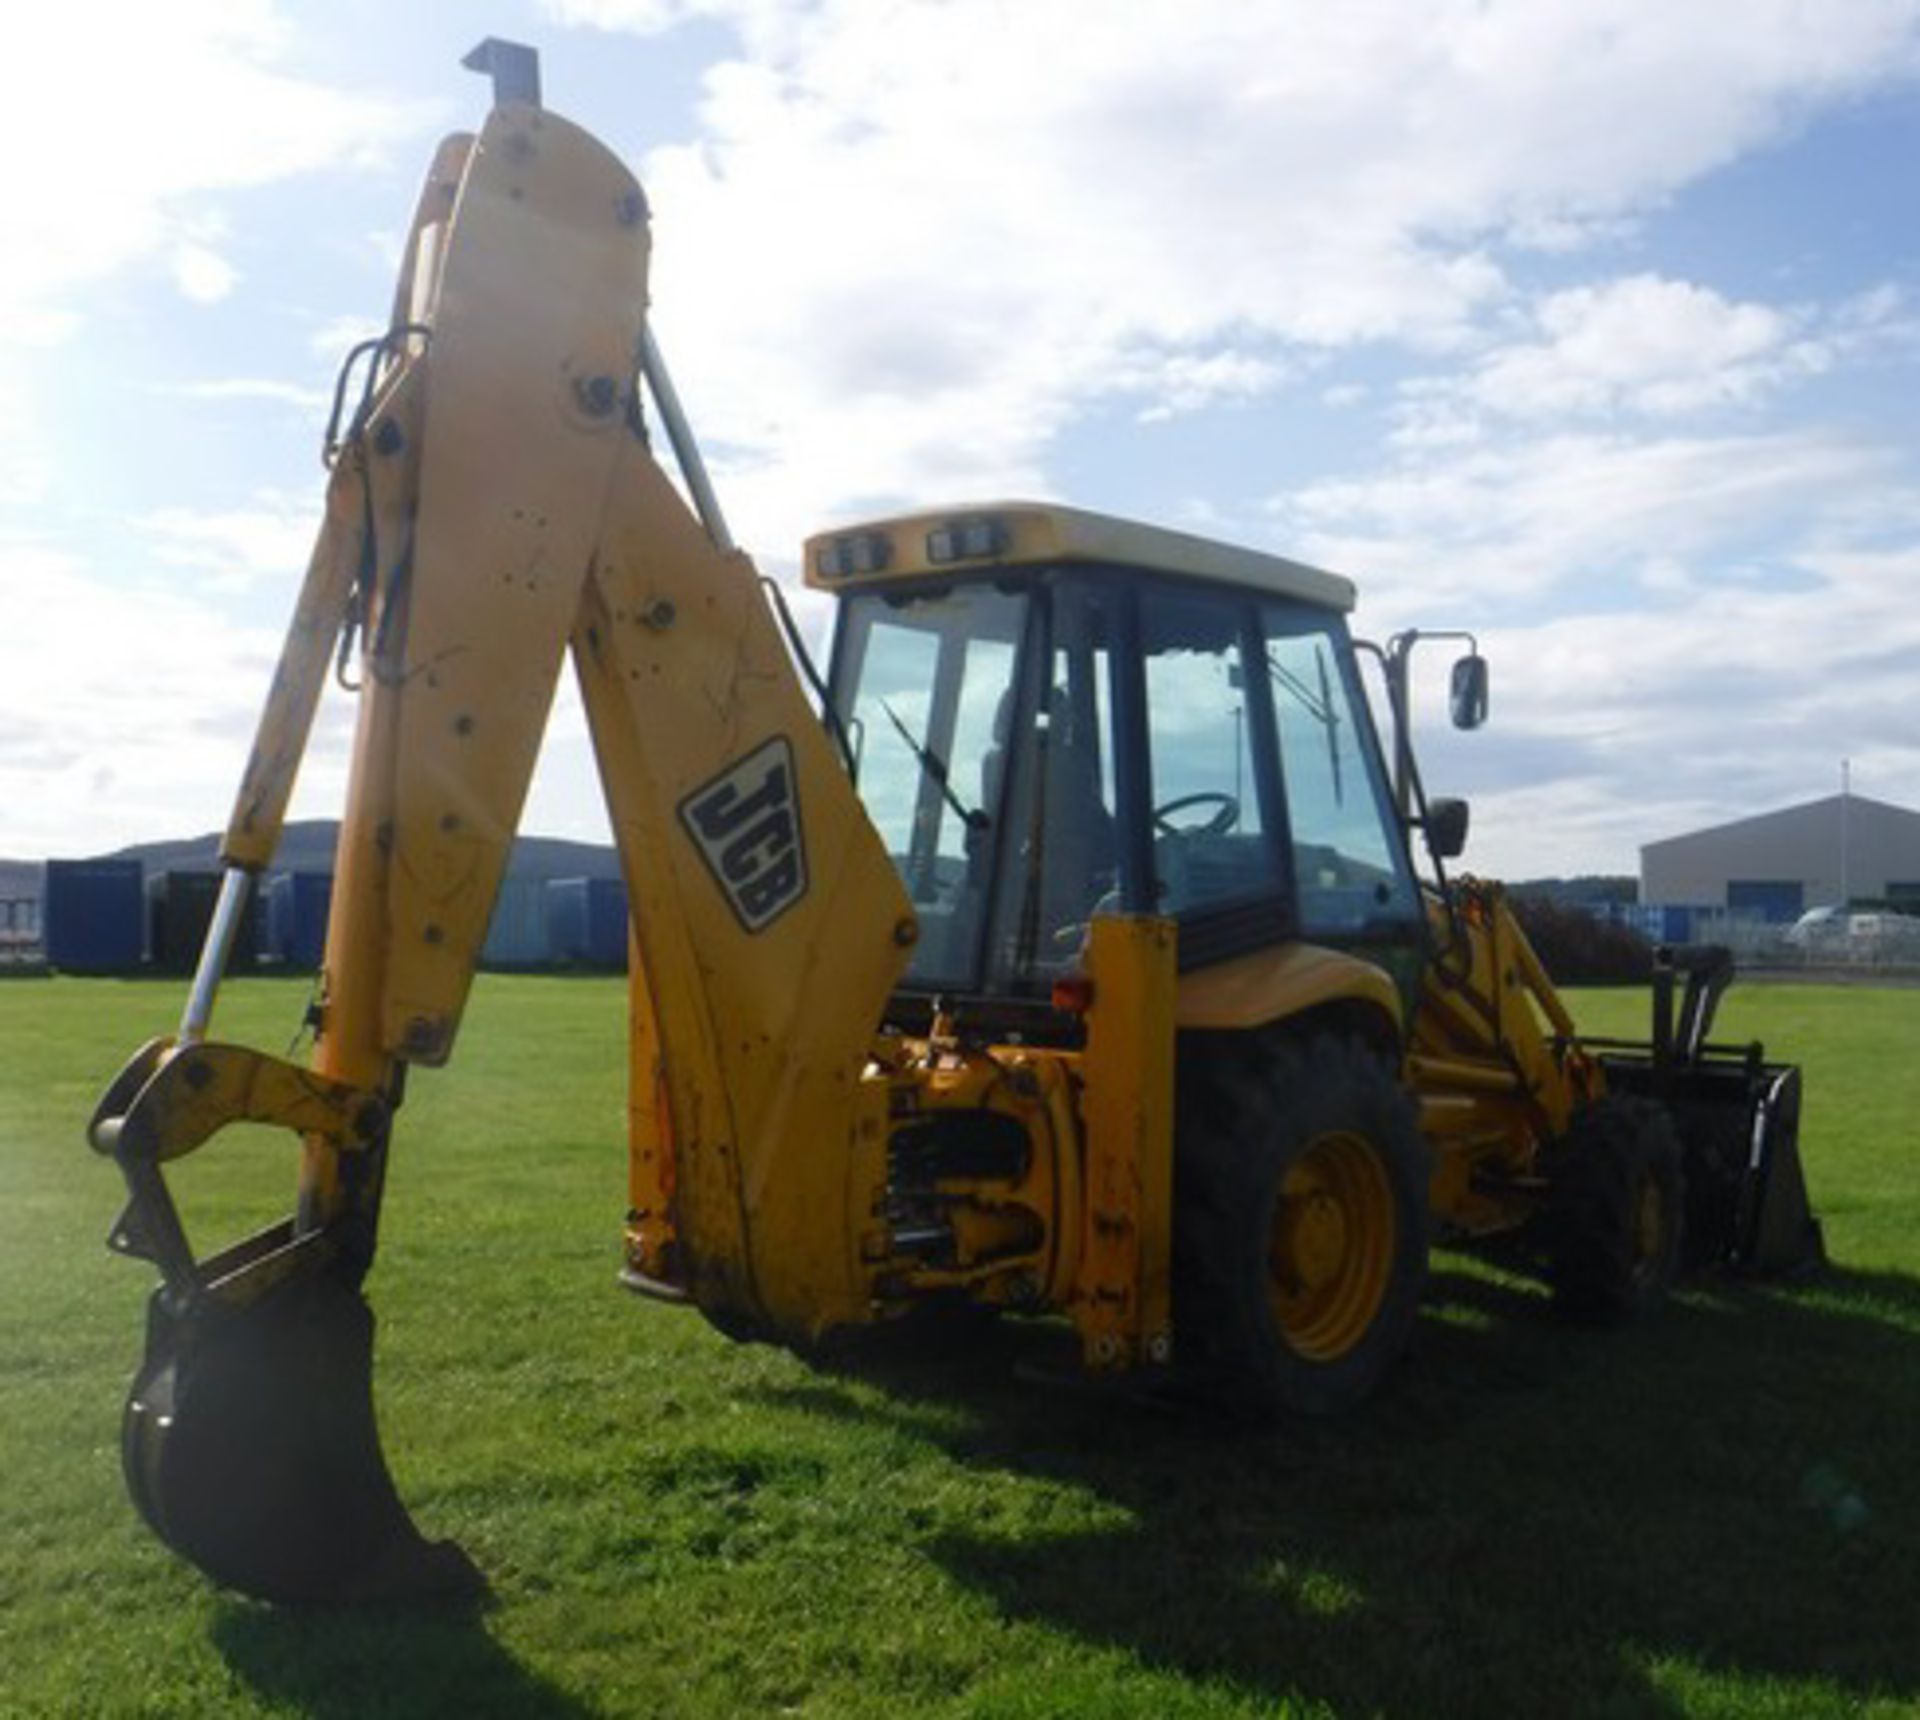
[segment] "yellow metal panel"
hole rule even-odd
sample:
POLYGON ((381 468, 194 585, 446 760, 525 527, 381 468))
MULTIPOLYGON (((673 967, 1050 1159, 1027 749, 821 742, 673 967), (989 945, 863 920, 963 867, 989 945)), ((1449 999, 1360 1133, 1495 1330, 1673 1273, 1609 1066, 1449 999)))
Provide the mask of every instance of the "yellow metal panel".
MULTIPOLYGON (((222 845, 222 861, 257 871, 268 865, 279 842, 290 797, 366 545, 369 490, 363 447, 348 447, 336 463, 328 488, 323 520, 222 845)), ((415 279, 422 257, 441 255, 437 244, 422 244, 422 234, 443 232, 474 141, 469 134, 453 134, 440 143, 417 203, 395 299, 394 324, 416 320, 415 307, 429 303, 439 281, 415 279)), ((394 421, 404 440, 418 434, 417 412, 394 421)), ((392 417, 394 375, 387 376, 381 416, 392 417)))
POLYGON ((1444 953, 1426 975, 1414 1028, 1415 1082, 1422 1091, 1474 1088, 1482 1093, 1509 1090, 1515 1158, 1525 1158, 1539 1140, 1565 1129, 1576 1104, 1599 1096, 1605 1079, 1597 1062, 1571 1041, 1572 1022, 1498 885, 1469 878, 1454 883, 1455 922, 1437 912, 1435 926, 1444 953))
POLYGON ((124 1072, 110 1095, 124 1108, 102 1106, 89 1130, 95 1149, 159 1163, 186 1156, 228 1124, 244 1122, 271 1125, 323 1138, 337 1151, 359 1151, 378 1142, 387 1123, 387 1107, 373 1094, 243 1046, 207 1041, 184 1045, 165 1040, 148 1043, 124 1072))
POLYGON ((574 639, 575 658, 642 945, 671 1114, 677 1233, 697 1297, 800 1333, 867 1316, 867 1291, 852 1214, 878 1198, 878 1187, 849 1187, 885 1164, 861 1145, 861 1070, 916 929, 902 886, 795 674, 749 560, 719 553, 646 451, 631 443, 619 467, 574 639))
POLYGON ((651 1279, 678 1285, 684 1278, 673 1217, 675 1170, 669 1092, 643 945, 629 933, 629 1082, 628 1107, 629 1199, 626 1239, 628 1265, 651 1279))
POLYGON ((1351 1002, 1377 1010, 1396 1037, 1401 1029, 1402 1006, 1397 988, 1385 970, 1344 953, 1311 944, 1297 943, 1255 953, 1179 976, 1175 1023, 1182 1029, 1242 1030, 1289 1018, 1325 1004, 1351 1002))
POLYGON ((1095 916, 1090 925, 1087 967, 1094 986, 1082 1070, 1086 1145, 1079 1286, 1072 1312, 1094 1367, 1123 1367, 1143 1359, 1166 1360, 1171 1348, 1171 1247, 1174 1027, 1176 932, 1171 919, 1095 916))
POLYGON ((551 115, 518 105, 494 110, 472 151, 446 237, 428 352, 429 382, 408 608, 388 881, 390 956, 382 1011, 387 1045, 417 1062, 442 1062, 450 1048, 528 784, 616 457, 632 443, 625 416, 645 294, 646 237, 637 185, 618 161, 586 133, 551 115))
POLYGON ((1439 955, 1424 978, 1407 1065, 1408 1078, 1420 1102, 1423 1130, 1436 1150, 1432 1205, 1435 1213, 1456 1230, 1483 1235, 1523 1221, 1537 1204, 1522 1184, 1503 1190, 1503 1183, 1533 1172, 1539 1146, 1566 1128, 1576 1105, 1600 1096, 1604 1079, 1599 1063, 1572 1041, 1572 1022, 1497 884, 1468 878, 1455 881, 1451 917, 1442 902, 1429 903, 1439 955))
POLYGON ((258 871, 267 865, 278 846, 296 776, 346 613, 355 572, 361 562, 364 489, 357 469, 343 464, 333 475, 318 536, 222 844, 222 862, 258 871))

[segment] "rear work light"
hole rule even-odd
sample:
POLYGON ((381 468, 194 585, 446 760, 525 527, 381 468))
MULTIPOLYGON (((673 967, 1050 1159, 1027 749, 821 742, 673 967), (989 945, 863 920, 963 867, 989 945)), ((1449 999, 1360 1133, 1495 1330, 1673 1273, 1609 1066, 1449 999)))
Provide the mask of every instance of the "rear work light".
POLYGON ((926 541, 926 552, 929 563, 940 564, 961 560, 988 558, 1004 554, 1010 546, 1011 534, 1005 521, 991 517, 974 517, 950 521, 929 530, 926 541))
POLYGON ((821 545, 816 556, 816 572, 823 579, 834 579, 884 572, 891 559, 891 541, 884 532, 859 532, 836 537, 821 545))
POLYGON ((1085 973, 1070 973, 1056 978, 1052 984, 1050 1000, 1054 1010, 1071 1015, 1083 1016, 1091 1010, 1094 1001, 1095 989, 1093 979, 1085 973))

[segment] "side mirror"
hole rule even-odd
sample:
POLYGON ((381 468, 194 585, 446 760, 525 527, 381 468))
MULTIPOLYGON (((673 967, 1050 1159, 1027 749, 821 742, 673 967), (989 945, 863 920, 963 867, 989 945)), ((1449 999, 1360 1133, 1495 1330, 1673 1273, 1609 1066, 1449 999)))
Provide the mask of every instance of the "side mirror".
MULTIPOLYGON (((1437 858, 1445 860, 1456 858, 1465 850, 1469 826, 1469 802, 1456 798, 1440 798, 1431 802, 1427 809, 1425 828, 1429 848, 1437 858)), ((1482 659, 1474 658, 1461 661, 1484 663, 1482 659)))
POLYGON ((1488 661, 1476 652, 1456 660, 1452 667, 1450 691, 1451 722, 1457 729, 1472 730, 1484 724, 1488 713, 1489 691, 1488 661))

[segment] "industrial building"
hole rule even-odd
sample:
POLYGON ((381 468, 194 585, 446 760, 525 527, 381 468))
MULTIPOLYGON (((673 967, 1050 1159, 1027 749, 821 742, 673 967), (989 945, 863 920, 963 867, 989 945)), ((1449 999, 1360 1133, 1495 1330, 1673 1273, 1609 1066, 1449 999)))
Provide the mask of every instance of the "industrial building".
POLYGON ((1856 794, 1841 794, 1645 845, 1640 849, 1640 902, 1716 908, 1776 923, 1791 922, 1808 908, 1843 901, 1883 900, 1920 906, 1920 813, 1856 794))

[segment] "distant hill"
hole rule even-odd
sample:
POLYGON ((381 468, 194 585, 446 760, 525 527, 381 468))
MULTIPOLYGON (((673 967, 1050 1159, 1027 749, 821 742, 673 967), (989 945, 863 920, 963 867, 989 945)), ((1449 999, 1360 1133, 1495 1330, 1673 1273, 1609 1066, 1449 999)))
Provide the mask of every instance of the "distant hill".
MULTIPOLYGON (((620 877, 617 853, 611 846, 544 837, 519 837, 514 844, 508 867, 509 877, 539 879, 574 877, 620 877)), ((291 821, 285 828, 271 871, 331 871, 338 834, 337 820, 291 821)), ((212 870, 218 866, 219 833, 208 833, 201 836, 131 845, 107 857, 140 859, 150 874, 170 870, 212 870)), ((42 874, 40 862, 0 861, 0 899, 41 896, 42 874)))

